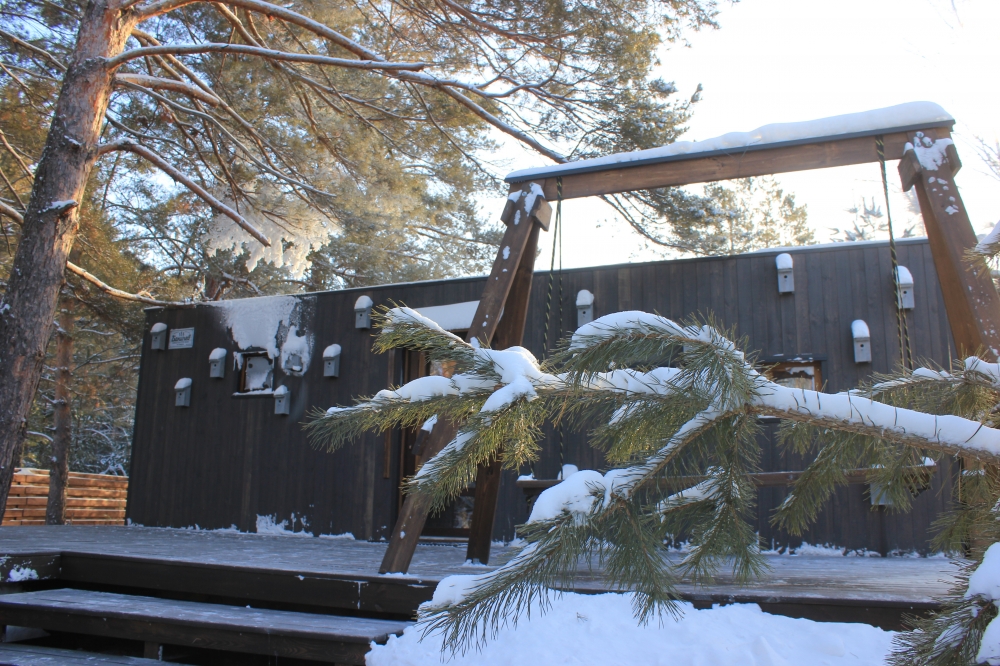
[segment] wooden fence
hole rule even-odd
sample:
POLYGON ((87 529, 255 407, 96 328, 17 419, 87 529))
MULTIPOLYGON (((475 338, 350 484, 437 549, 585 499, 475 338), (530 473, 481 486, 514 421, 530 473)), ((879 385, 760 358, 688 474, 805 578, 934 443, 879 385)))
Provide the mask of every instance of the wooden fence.
MULTIPOLYGON (((128 477, 70 472, 67 493, 65 517, 67 524, 86 525, 124 525, 127 494, 129 481, 128 477)), ((49 487, 49 471, 40 469, 18 468, 15 473, 2 522, 2 526, 23 525, 44 525, 49 487)))

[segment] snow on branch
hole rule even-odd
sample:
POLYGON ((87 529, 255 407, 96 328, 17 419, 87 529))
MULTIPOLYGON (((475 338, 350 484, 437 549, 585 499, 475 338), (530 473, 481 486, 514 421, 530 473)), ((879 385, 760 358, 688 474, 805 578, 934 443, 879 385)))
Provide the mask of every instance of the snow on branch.
POLYGON ((231 219, 263 245, 268 247, 272 244, 265 236, 240 214, 214 196, 156 153, 148 148, 127 139, 122 139, 99 146, 99 155, 115 151, 125 151, 132 152, 144 158, 205 201, 208 205, 219 213, 231 219))
POLYGON ((143 47, 126 51, 108 61, 109 68, 114 69, 132 60, 145 57, 164 55, 184 55, 217 52, 260 57, 269 60, 295 62, 355 69, 418 71, 431 65, 421 62, 412 63, 338 58, 270 49, 231 43, 202 43, 200 44, 179 44, 143 47))
POLYGON ((178 92, 197 99, 213 107, 218 106, 221 102, 220 98, 203 90, 196 86, 178 80, 134 73, 119 72, 115 76, 115 82, 137 87, 178 92))

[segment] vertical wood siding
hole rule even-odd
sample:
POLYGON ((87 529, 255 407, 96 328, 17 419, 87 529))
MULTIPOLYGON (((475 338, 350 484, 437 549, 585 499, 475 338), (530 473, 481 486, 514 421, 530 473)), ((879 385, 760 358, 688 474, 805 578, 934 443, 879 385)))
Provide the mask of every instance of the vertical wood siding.
MULTIPOLYGON (((385 437, 370 435, 332 455, 311 449, 301 427, 309 408, 352 404, 353 398, 385 389, 390 356, 371 353, 372 331, 354 329, 353 304, 364 293, 378 304, 402 303, 416 308, 478 299, 484 283, 483 277, 319 293, 299 297, 311 301, 313 356, 305 377, 286 376, 275 367, 275 385, 284 384, 293 392, 290 416, 274 416, 272 397, 233 397, 237 379, 229 360, 225 380, 208 379, 208 355, 213 348, 236 349, 215 308, 203 305, 191 310, 150 309, 146 326, 161 321, 171 328, 195 326, 195 346, 186 350, 152 351, 147 337, 143 350, 133 447, 128 517, 139 524, 185 527, 254 529, 258 515, 289 521, 316 534, 352 533, 358 539, 379 539, 390 534, 398 508, 399 437, 391 438, 390 479, 383 478, 385 437), (322 349, 335 342, 343 347, 340 378, 322 378, 322 349), (181 377, 193 378, 190 408, 173 407, 173 385, 181 377)), ((594 317, 629 309, 652 311, 675 319, 711 315, 720 325, 747 339, 747 348, 767 360, 809 355, 821 360, 822 375, 829 393, 853 388, 873 372, 889 372, 900 358, 888 244, 864 243, 793 251, 795 293, 778 295, 774 251, 745 255, 566 270, 554 285, 549 345, 576 327, 575 294, 583 288, 595 294, 594 317), (872 332, 872 364, 854 364, 849 322, 864 318, 872 332)), ((953 474, 948 460, 944 460, 929 489, 914 500, 913 510, 904 514, 871 509, 863 485, 840 488, 804 538, 807 542, 874 551, 927 551, 931 521, 948 504, 953 474)), ((916 308, 907 314, 914 357, 947 365, 954 351, 928 243, 921 238, 898 243, 899 260, 915 277, 916 308)), ((512 538, 515 525, 526 520, 525 502, 513 472, 504 472, 494 538, 512 538)), ((533 282, 524 345, 539 357, 545 355, 545 307, 549 273, 537 272, 533 282)), ((765 544, 795 545, 800 541, 772 528, 769 521, 773 509, 786 497, 784 488, 760 490, 756 526, 765 544)), ((774 445, 775 424, 765 423, 761 437, 763 471, 800 470, 807 461, 774 445)), ((564 460, 581 468, 602 468, 602 457, 587 444, 586 433, 562 432, 564 460)), ((547 427, 542 457, 533 470, 537 478, 554 478, 559 468, 559 434, 547 427)))

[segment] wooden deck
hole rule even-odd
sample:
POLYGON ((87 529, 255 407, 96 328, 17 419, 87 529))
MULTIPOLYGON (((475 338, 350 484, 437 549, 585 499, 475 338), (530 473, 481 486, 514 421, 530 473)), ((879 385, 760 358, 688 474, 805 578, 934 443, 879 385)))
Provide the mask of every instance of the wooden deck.
MULTIPOLYGON (((419 604, 430 598, 437 583, 445 576, 483 571, 489 568, 464 564, 465 544, 420 544, 408 575, 379 575, 377 570, 387 544, 335 539, 132 527, 34 526, 0 528, 0 575, 4 581, 25 576, 24 570, 33 569, 40 581, 28 581, 28 587, 73 587, 201 600, 293 610, 402 619, 411 617, 419 604)), ((887 628, 898 627, 903 613, 926 611, 938 607, 934 598, 946 593, 955 565, 942 558, 805 556, 767 555, 770 573, 750 586, 738 586, 724 573, 711 586, 681 585, 682 596, 698 605, 738 602, 758 603, 765 611, 820 620, 867 622, 887 628)), ((576 591, 597 592, 607 589, 599 574, 582 573, 575 583, 576 591)), ((497 546, 498 562, 510 550, 497 546)))

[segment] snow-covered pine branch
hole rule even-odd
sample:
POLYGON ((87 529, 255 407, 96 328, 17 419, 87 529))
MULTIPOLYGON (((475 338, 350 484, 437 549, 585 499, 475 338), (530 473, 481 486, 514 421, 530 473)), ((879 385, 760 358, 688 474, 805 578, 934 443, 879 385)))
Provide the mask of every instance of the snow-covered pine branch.
MULTIPOLYGON (((864 391, 828 394, 780 386, 760 373, 734 342, 709 321, 680 323, 644 312, 615 313, 581 327, 550 360, 541 363, 525 349, 492 350, 469 345, 407 307, 385 311, 376 348, 408 347, 455 364, 453 377, 423 377, 347 408, 335 408, 310 424, 316 442, 339 445, 368 428, 418 427, 434 415, 459 422, 458 434, 410 480, 407 491, 429 494, 438 507, 456 496, 473 479, 477 465, 499 455, 510 468, 536 459, 543 421, 558 415, 571 427, 598 420, 591 442, 604 449, 613 468, 606 472, 580 471, 541 493, 519 534, 528 544, 515 558, 495 571, 464 580, 422 611, 426 629, 444 632, 447 647, 462 650, 484 639, 538 602, 544 609, 549 588, 571 584, 580 556, 600 558, 611 585, 635 592, 635 608, 640 619, 672 609, 673 582, 681 575, 707 578, 725 560, 740 579, 753 578, 763 567, 756 538, 747 521, 757 495, 749 476, 757 470, 757 416, 775 416, 815 430, 838 433, 846 443, 823 451, 802 479, 819 487, 838 481, 835 473, 861 466, 872 468, 872 476, 904 489, 919 472, 925 452, 956 453, 990 462, 1000 460, 1000 430, 957 414, 932 414, 892 404, 898 392, 971 386, 994 393, 1000 373, 996 365, 969 358, 960 372, 921 370, 875 384, 864 391), (692 548, 681 562, 664 560, 662 542, 684 529, 692 548), (678 477, 702 479, 693 488, 678 487, 678 477)), ((801 488, 806 517, 824 492, 801 488)))

